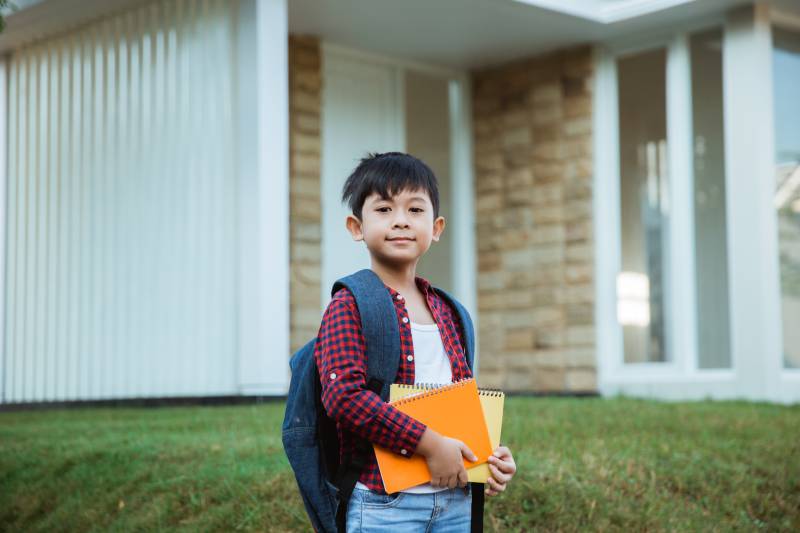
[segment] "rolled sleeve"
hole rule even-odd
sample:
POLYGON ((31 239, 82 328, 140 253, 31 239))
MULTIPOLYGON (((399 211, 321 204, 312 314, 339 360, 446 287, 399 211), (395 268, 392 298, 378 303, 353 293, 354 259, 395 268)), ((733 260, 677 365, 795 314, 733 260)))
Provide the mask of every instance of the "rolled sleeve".
POLYGON ((388 444, 378 443, 396 453, 409 458, 413 456, 416 452, 417 447, 426 429, 426 425, 387 404, 389 408, 388 411, 397 413, 397 417, 403 421, 396 424, 396 429, 397 441, 390 436, 388 444))

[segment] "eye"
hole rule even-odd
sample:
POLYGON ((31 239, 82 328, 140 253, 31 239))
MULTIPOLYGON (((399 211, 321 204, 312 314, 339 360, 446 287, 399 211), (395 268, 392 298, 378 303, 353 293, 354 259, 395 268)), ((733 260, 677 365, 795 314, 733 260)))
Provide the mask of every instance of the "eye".
POLYGON ((424 212, 424 209, 416 207, 415 208, 411 208, 411 211, 416 213, 420 213, 424 212))
POLYGON ((382 206, 384 207, 380 207, 376 208, 376 211, 383 213, 385 213, 389 212, 391 208, 387 206, 382 206))

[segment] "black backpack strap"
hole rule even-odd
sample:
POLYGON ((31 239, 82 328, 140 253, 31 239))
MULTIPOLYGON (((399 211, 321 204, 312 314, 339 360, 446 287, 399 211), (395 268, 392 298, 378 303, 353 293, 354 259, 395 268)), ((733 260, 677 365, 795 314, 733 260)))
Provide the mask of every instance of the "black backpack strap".
POLYGON ((483 533, 484 501, 484 484, 475 482, 476 483, 470 483, 471 487, 471 533, 483 533))
MULTIPOLYGON (((380 278, 371 269, 365 269, 336 281, 332 289, 332 295, 345 286, 355 298, 361 320, 362 330, 366 343, 367 371, 367 388, 380 396, 384 401, 388 401, 390 385, 395 381, 401 353, 399 326, 396 319, 396 311, 389 292, 380 278)), ((348 504, 356 483, 366 465, 372 447, 370 441, 358 437, 354 453, 345 459, 340 468, 336 484, 339 490, 336 520, 338 531, 344 533, 346 529, 346 517, 348 504)))

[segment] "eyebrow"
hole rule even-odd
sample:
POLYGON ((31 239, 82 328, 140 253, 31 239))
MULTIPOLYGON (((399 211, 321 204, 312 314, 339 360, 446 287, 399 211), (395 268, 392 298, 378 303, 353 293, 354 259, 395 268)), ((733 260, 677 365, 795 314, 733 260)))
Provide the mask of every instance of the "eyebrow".
MULTIPOLYGON (((425 202, 426 198, 419 196, 415 196, 410 198, 409 197, 409 201, 418 201, 425 202)), ((394 198, 385 199, 381 198, 376 200, 375 199, 374 203, 378 203, 384 201, 394 203, 394 198)))

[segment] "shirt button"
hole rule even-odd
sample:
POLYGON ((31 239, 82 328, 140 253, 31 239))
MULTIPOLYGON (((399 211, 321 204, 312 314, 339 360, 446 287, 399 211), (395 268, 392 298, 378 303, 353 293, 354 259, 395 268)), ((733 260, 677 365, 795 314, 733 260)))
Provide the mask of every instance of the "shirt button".
POLYGON ((398 294, 396 298, 399 300, 403 300, 403 296, 400 294, 398 294))
POLYGON ((414 358, 413 355, 409 355, 408 354, 407 359, 409 362, 413 361, 414 358))
POLYGON ((330 379, 333 380, 336 378, 336 373, 331 373, 330 375, 330 379))
POLYGON ((401 452, 402 455, 407 455, 407 451, 404 449, 402 449, 401 452))
POLYGON ((409 319, 407 317, 403 317, 402 320, 403 323, 408 323, 409 319))

